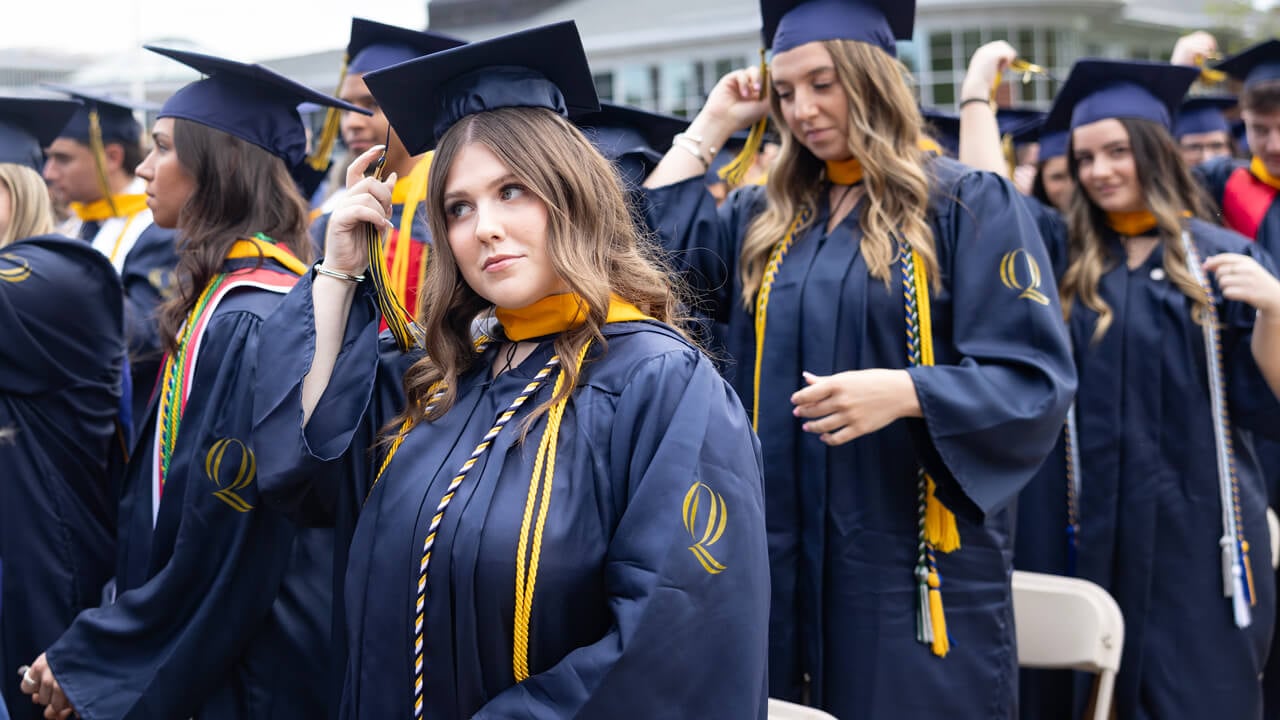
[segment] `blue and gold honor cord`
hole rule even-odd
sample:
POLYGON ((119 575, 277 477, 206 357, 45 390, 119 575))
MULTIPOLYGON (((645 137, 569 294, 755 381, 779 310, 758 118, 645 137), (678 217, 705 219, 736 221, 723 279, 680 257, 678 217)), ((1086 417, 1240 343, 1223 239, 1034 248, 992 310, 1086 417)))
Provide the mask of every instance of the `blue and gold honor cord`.
POLYGON ((1251 625, 1251 607, 1256 601, 1249 552, 1249 545, 1244 535, 1239 485, 1236 472, 1229 414, 1225 398, 1225 384, 1218 314, 1212 287, 1202 269, 1200 257, 1188 231, 1184 230, 1181 235, 1188 269, 1204 291, 1208 300, 1202 324, 1211 404, 1222 513, 1223 534, 1219 541, 1222 557, 1224 596, 1231 599, 1235 624, 1241 629, 1251 625))

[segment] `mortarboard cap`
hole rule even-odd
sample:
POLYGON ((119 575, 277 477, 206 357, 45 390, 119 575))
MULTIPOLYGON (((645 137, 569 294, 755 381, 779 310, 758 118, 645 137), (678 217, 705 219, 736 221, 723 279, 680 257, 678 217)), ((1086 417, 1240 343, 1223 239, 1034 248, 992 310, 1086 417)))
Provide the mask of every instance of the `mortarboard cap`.
POLYGON ((1038 156, 1040 163, 1053 158, 1065 156, 1067 151, 1068 137, 1069 133, 1066 130, 1046 133, 1042 132, 1039 137, 1039 147, 1038 156))
POLYGON ((761 0, 762 29, 764 44, 776 54, 811 42, 830 40, 847 40, 860 41, 877 46, 896 57, 896 40, 911 39, 914 27, 916 0, 761 0))
POLYGON ((1023 108, 999 108, 996 113, 998 126, 1001 136, 1011 135, 1015 143, 1034 142, 1046 117, 1046 113, 1042 111, 1023 108))
POLYGON ((364 73, 384 68, 426 55, 463 45, 465 41, 442 34, 418 31, 359 18, 353 18, 349 43, 347 47, 347 70, 351 73, 364 73))
POLYGON ((1068 130, 1105 119, 1130 118, 1150 120, 1170 129, 1180 101, 1201 72, 1199 68, 1157 62, 1085 59, 1077 61, 1057 95, 1045 123, 1045 132, 1068 130))
POLYGON ((1223 113, 1237 105, 1237 98, 1229 96, 1199 96, 1186 99, 1181 105, 1174 126, 1174 138, 1180 138, 1184 135, 1213 132, 1229 132, 1229 126, 1223 113))
POLYGON ((953 158, 958 156, 960 140, 960 119, 959 115, 932 108, 922 108, 921 113, 930 136, 946 151, 947 155, 953 158))
POLYGON ((1250 152, 1246 128, 1244 121, 1241 118, 1231 123, 1230 127, 1230 131, 1236 143, 1236 146, 1239 152, 1247 156, 1250 152))
POLYGON ((134 110, 154 110, 156 106, 104 94, 91 93, 65 86, 45 83, 43 87, 71 96, 82 103, 57 136, 73 139, 85 144, 90 144, 90 112, 96 110, 103 143, 140 143, 142 132, 141 125, 134 116, 134 110))
POLYGON ((221 131, 255 145, 282 159, 292 171, 303 159, 306 153, 305 131, 296 107, 305 101, 368 115, 368 111, 307 87, 260 65, 243 63, 198 53, 145 45, 146 49, 174 59, 208 76, 184 86, 172 95, 159 111, 158 116, 184 119, 221 131))
POLYGON ((625 178, 638 184, 654 168, 670 145, 673 136, 687 127, 689 119, 608 103, 601 103, 600 111, 579 116, 574 121, 602 154, 621 169, 625 178))
POLYGON ((575 22, 565 21, 457 47, 366 74, 363 79, 411 156, 430 150, 454 123, 472 114, 509 107, 541 107, 567 117, 600 110, 592 76, 575 22))
POLYGON ((43 148, 50 144, 59 136, 59 132, 81 105, 77 100, 68 100, 33 98, 7 98, 0 98, 0 163, 8 163, 26 166, 40 173, 43 163, 43 148))
POLYGON ((1214 68, 1242 81, 1246 89, 1255 84, 1280 79, 1280 40, 1273 39, 1254 45, 1241 52, 1226 58, 1214 68))

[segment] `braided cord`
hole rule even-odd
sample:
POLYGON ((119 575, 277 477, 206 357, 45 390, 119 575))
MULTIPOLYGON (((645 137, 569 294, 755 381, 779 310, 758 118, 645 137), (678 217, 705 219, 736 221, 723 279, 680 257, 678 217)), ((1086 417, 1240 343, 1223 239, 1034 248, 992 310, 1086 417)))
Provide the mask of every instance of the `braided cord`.
POLYGON ((757 292, 754 318, 756 348, 753 381, 754 398, 752 416, 752 430, 758 433, 758 422, 760 410, 760 401, 761 371, 767 323, 768 305, 772 287, 784 259, 799 232, 807 226, 812 217, 812 210, 807 207, 802 209, 792 223, 786 235, 773 248, 763 274, 760 287, 757 292))

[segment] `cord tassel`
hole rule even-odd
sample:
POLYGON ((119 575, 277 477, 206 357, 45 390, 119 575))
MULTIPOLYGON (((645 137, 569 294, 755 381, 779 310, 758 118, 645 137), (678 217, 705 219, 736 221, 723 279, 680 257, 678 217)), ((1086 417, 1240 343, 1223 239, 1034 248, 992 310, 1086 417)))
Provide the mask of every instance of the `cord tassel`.
POLYGON ((928 580, 930 573, 927 566, 921 565, 916 568, 916 574, 918 581, 917 641, 923 644, 932 645, 934 641, 934 627, 932 619, 931 592, 928 580))
POLYGON ((954 514, 943 505, 936 497, 936 483, 926 472, 925 477, 927 488, 926 513, 926 539, 933 548, 942 553, 949 553, 960 548, 960 538, 954 514))
POLYGON ((939 657, 945 657, 950 649, 949 638, 947 632, 945 614, 940 590, 941 580, 935 568, 928 573, 928 601, 932 631, 931 648, 934 654, 939 657))

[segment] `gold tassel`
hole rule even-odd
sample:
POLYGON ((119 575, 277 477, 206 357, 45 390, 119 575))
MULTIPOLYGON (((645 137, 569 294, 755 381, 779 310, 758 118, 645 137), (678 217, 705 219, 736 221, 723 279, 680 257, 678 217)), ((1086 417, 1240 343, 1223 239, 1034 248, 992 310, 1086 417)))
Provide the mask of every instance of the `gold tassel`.
POLYGON ((945 657, 950 649, 942 598, 940 590, 940 580, 936 570, 931 570, 928 576, 930 621, 932 625, 932 639, 931 648, 933 653, 939 657, 945 657))
POLYGON ((960 536, 954 514, 943 505, 935 496, 936 486, 932 477, 926 474, 927 488, 926 513, 926 526, 925 533, 926 539, 938 552, 949 553, 960 548, 960 536))
MULTIPOLYGON (((305 161, 309 167, 318 172, 324 172, 329 166, 330 160, 340 129, 341 109, 334 107, 329 107, 326 112, 324 124, 319 137, 315 142, 313 152, 307 156, 305 161)), ((337 88, 332 95, 336 96, 340 95, 342 86, 347 74, 349 58, 344 55, 340 71, 337 88)))
MULTIPOLYGON (((724 180, 731 190, 739 186, 754 163, 761 147, 768 122, 768 112, 752 126, 744 146, 737 156, 729 163, 718 171, 719 177, 724 180)), ((768 68, 765 51, 760 49, 760 76, 762 98, 767 97, 768 87, 768 68)))
POLYGON ((107 173, 106 163, 105 146, 101 128, 99 113, 96 106, 88 111, 90 148, 93 157, 97 174, 98 183, 104 199, 110 208, 112 217, 118 217, 118 211, 113 199, 107 173))
POLYGON ((1249 555, 1249 543, 1246 541, 1241 541, 1242 558, 1251 606, 1256 606, 1256 594, 1253 575, 1249 555))

